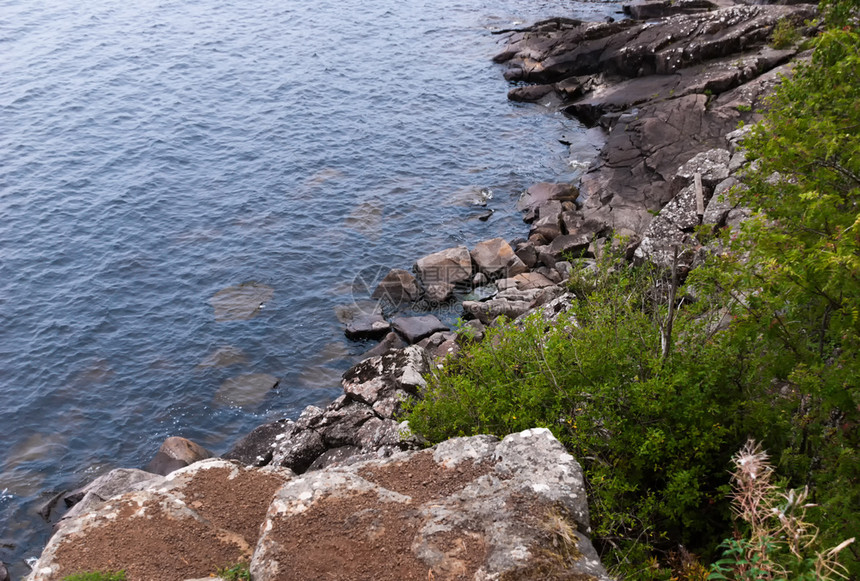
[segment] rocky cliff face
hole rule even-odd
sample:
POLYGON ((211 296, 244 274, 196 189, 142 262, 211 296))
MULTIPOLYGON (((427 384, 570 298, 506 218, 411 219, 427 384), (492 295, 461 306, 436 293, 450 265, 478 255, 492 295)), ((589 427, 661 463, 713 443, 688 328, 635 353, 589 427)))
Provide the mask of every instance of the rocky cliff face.
POLYGON ((511 99, 551 103, 590 126, 599 125, 608 130, 607 142, 582 179, 580 190, 584 204, 576 234, 593 235, 613 229, 629 235, 644 235, 653 215, 673 199, 680 189, 673 178, 681 166, 698 154, 725 146, 724 135, 735 129, 740 121, 755 120, 755 111, 796 53, 796 47, 774 49, 767 44, 777 23, 783 20, 811 35, 803 23, 817 13, 813 5, 736 5, 719 8, 708 1, 635 5, 630 12, 646 15, 676 11, 680 14, 645 22, 631 20, 612 23, 585 23, 557 18, 511 34, 508 47, 496 60, 507 64, 506 78, 522 83, 510 92, 511 99))
POLYGON ((53 581, 78 571, 125 569, 131 581, 178 581, 202 577, 240 561, 249 561, 255 581, 332 579, 392 581, 419 580, 608 579, 590 542, 588 512, 580 467, 548 430, 536 429, 498 439, 487 436, 453 439, 425 451, 399 452, 387 458, 370 459, 297 475, 283 468, 254 468, 221 459, 204 460, 164 476, 118 469, 90 485, 88 506, 64 518, 28 580, 53 581))

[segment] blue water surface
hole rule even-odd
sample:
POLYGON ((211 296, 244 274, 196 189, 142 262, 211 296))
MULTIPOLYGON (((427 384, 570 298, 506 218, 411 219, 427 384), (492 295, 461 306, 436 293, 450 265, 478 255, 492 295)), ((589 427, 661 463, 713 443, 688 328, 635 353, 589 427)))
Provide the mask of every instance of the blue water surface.
POLYGON ((51 529, 35 512, 54 493, 77 486, 114 467, 145 465, 166 436, 181 434, 221 454, 243 433, 272 417, 292 416, 308 403, 323 404, 340 394, 339 375, 370 346, 345 341, 338 309, 352 302, 353 278, 366 265, 409 268, 417 257, 450 246, 525 233, 513 201, 531 182, 573 180, 576 171, 559 136, 587 141, 583 127, 539 106, 508 103, 501 68, 490 60, 502 48, 493 31, 556 15, 601 19, 617 10, 613 4, 559 0, 210 0, 0 0, 0 431, 0 559, 11 563, 14 576, 26 574, 25 558, 37 556, 51 529), (222 289, 250 281, 273 289, 271 298, 252 319, 217 321, 210 299, 222 289), (280 385, 256 405, 238 407, 215 402, 215 394, 226 379, 244 373, 267 373, 280 379, 280 385), (218 347, 242 351, 245 360, 225 367, 200 366, 218 347), (487 210, 472 203, 490 193, 493 216, 484 223, 477 218, 487 210))

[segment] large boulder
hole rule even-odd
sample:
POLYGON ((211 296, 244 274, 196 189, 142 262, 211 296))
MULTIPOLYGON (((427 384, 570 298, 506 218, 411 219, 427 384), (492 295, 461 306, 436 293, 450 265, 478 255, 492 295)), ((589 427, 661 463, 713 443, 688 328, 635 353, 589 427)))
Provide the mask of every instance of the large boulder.
POLYGON ((424 257, 416 262, 414 269, 424 288, 425 297, 432 303, 441 303, 446 301, 451 297, 456 285, 470 281, 473 273, 472 266, 472 260, 468 248, 462 246, 447 249, 424 257))
POLYGON ((269 467, 261 469, 241 468, 233 463, 218 459, 208 459, 173 472, 168 478, 156 478, 147 486, 116 495, 85 512, 81 511, 63 519, 28 577, 27 581, 58 581, 71 574, 88 571, 126 571, 129 581, 177 581, 206 577, 222 568, 250 558, 258 540, 259 528, 275 491, 293 476, 289 471, 269 467))
POLYGON ((397 581, 404 579, 609 579, 588 539, 590 528, 581 468, 547 429, 536 429, 508 436, 501 441, 489 436, 453 439, 425 451, 398 454, 390 458, 368 460, 312 472, 288 482, 278 491, 270 507, 251 564, 251 574, 256 581, 323 579, 328 578, 397 581))
POLYGON ((168 438, 164 441, 154 457, 143 470, 157 474, 166 475, 173 471, 204 459, 212 457, 212 453, 199 445, 185 438, 173 436, 168 438))
POLYGON ((491 279, 514 276, 529 270, 516 254, 508 242, 501 238, 495 238, 478 243, 471 252, 471 256, 479 271, 491 279))
POLYGON ((386 302, 390 306, 396 308, 410 303, 416 301, 420 298, 420 289, 415 278, 410 272, 400 269, 391 269, 379 284, 372 294, 372 298, 386 302))

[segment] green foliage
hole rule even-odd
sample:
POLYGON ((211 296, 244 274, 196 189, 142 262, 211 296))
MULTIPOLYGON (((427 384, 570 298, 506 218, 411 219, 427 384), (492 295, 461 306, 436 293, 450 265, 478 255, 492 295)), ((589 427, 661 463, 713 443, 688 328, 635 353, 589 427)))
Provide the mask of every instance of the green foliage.
MULTIPOLYGON (((803 519, 818 531, 814 547, 835 546, 860 534, 855 508, 860 505, 860 365, 860 38, 856 26, 857 0, 835 0, 822 5, 828 28, 815 40, 812 58, 779 86, 764 120, 744 142, 753 161, 745 177, 747 189, 736 194, 755 214, 740 230, 722 240, 721 251, 689 276, 687 286, 694 303, 685 298, 674 322, 674 348, 664 356, 659 342, 668 317, 667 274, 644 268, 630 268, 610 256, 594 271, 582 270, 571 275, 571 287, 579 300, 552 326, 537 318, 493 326, 482 343, 467 345, 460 356, 430 376, 425 398, 409 411, 410 426, 432 441, 487 432, 501 436, 532 427, 548 427, 584 465, 596 540, 614 571, 629 579, 669 579, 669 574, 658 561, 680 543, 709 560, 726 537, 713 573, 732 579, 765 577, 765 566, 792 579, 815 579, 816 556, 795 558, 777 540, 756 541, 743 526, 732 535, 726 470, 732 453, 750 436, 762 442, 774 454, 775 479, 786 486, 810 491, 803 519), (716 320, 725 315, 729 327, 716 332, 716 320)), ((860 552, 854 544, 839 555, 850 576, 860 577, 860 552)))
POLYGON ((713 319, 688 309, 674 322, 679 342, 666 361, 661 354, 659 322, 666 317, 665 294, 654 290, 666 287, 664 274, 652 269, 623 267, 608 259, 592 277, 574 274, 574 285, 588 292, 549 330, 542 319, 533 317, 520 324, 506 323, 490 328, 483 343, 468 346, 461 357, 432 375, 424 399, 414 405, 409 416, 411 427, 434 442, 455 436, 491 433, 499 436, 533 427, 548 427, 584 465, 592 504, 593 528, 607 550, 619 560, 616 564, 628 577, 645 562, 651 549, 679 542, 702 548, 718 542, 717 531, 724 531, 729 519, 724 492, 726 462, 742 440, 747 418, 742 389, 747 353, 711 334, 713 319))
POLYGON ((773 48, 780 49, 788 48, 798 42, 802 38, 795 25, 788 18, 782 18, 775 26, 771 36, 771 45, 773 48))
MULTIPOLYGON (((749 378, 771 388, 759 396, 759 405, 769 404, 793 424, 790 430, 774 431, 765 444, 778 455, 778 471, 795 486, 809 485, 819 507, 809 516, 821 530, 822 540, 831 544, 860 535, 860 524, 849 506, 860 506, 860 461, 858 457, 860 404, 860 207, 860 35, 849 28, 825 31, 817 40, 811 63, 799 66, 793 77, 783 82, 771 102, 765 122, 757 126, 744 144, 755 162, 746 180, 749 189, 740 194, 740 200, 756 212, 733 241, 727 241, 727 252, 691 276, 703 288, 711 284, 735 313, 731 334, 736 341, 756 342, 761 350, 754 362, 757 371, 749 378)), ((853 575, 860 573, 857 553, 849 566, 853 575)))
POLYGON ((217 574, 226 581, 251 581, 250 567, 248 563, 240 563, 227 568, 220 569, 217 574))
POLYGON ((126 575, 125 571, 119 571, 117 572, 86 572, 70 575, 63 578, 63 581, 126 581, 126 575))

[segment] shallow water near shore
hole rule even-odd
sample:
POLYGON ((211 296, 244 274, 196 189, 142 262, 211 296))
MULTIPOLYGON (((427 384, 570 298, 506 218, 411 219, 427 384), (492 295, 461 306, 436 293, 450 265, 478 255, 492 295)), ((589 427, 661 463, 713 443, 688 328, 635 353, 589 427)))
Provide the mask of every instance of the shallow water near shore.
POLYGON ((10 564, 14 579, 28 572, 23 559, 37 556, 51 529, 37 514, 38 507, 59 491, 75 487, 113 468, 143 466, 167 436, 181 434, 220 454, 242 434, 268 419, 294 415, 307 404, 324 404, 341 393, 337 377, 371 345, 346 342, 336 309, 352 303, 358 272, 372 266, 409 268, 422 254, 498 236, 512 238, 526 231, 513 207, 518 194, 534 182, 573 180, 590 150, 585 130, 576 122, 534 106, 508 103, 501 68, 491 62, 501 39, 490 32, 557 15, 599 20, 618 10, 612 3, 441 0, 251 2, 170 0, 68 2, 6 0, 0 10, 0 320, 0 395, 5 407, 0 432, 0 559, 10 564), (277 378, 277 388, 243 398, 241 407, 218 391, 251 374, 277 378), (563 133, 579 156, 573 159, 558 139, 563 133))

